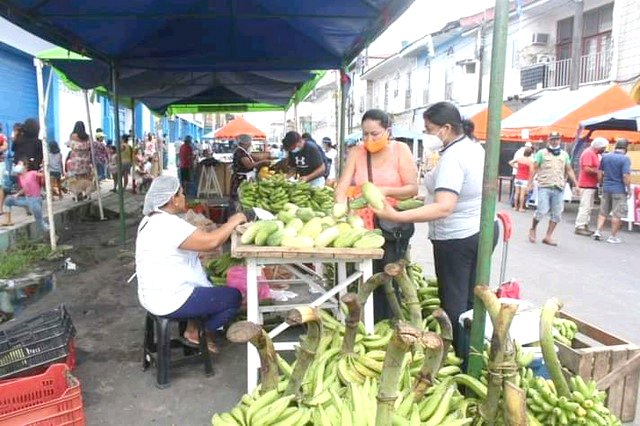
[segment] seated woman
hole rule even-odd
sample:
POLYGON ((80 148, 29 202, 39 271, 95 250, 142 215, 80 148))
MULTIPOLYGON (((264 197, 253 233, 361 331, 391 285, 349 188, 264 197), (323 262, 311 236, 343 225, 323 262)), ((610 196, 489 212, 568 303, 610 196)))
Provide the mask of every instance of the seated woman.
MULTIPOLYGON (((217 349, 213 342, 213 333, 232 319, 236 313, 241 303, 241 295, 238 290, 231 288, 214 288, 208 280, 198 256, 199 252, 211 251, 223 244, 230 236, 236 226, 247 220, 243 213, 235 213, 225 224, 210 232, 205 232, 186 222, 176 214, 186 212, 186 201, 179 180, 174 176, 162 175, 154 179, 145 197, 143 212, 145 216, 139 225, 136 242, 136 268, 138 283, 138 297, 142 306, 152 314, 175 319, 205 317, 210 351, 216 353, 217 349)), ((190 321, 183 336, 191 344, 198 344, 198 335, 196 326, 190 321)))

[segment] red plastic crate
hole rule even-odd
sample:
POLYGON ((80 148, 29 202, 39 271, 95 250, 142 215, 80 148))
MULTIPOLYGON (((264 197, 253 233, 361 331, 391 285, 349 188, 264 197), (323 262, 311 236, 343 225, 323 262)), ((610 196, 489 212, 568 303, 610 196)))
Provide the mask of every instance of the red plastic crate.
POLYGON ((79 381, 69 373, 69 367, 65 364, 52 364, 44 374, 17 379, 0 384, 0 425, 7 426, 81 426, 85 425, 80 385, 79 381))

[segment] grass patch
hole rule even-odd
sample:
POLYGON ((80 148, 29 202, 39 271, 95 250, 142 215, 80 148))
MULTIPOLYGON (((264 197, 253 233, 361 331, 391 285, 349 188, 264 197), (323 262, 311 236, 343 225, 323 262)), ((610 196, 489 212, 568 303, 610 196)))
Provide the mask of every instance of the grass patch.
POLYGON ((51 255, 51 250, 49 245, 43 244, 36 244, 35 243, 21 243, 17 248, 9 250, 0 254, 0 279, 5 278, 12 278, 20 275, 28 271, 35 264, 47 258, 51 255))

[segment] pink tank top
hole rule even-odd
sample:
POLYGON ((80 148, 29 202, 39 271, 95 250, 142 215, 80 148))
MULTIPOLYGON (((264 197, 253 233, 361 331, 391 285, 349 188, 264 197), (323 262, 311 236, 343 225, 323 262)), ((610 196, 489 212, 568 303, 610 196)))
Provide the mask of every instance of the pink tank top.
MULTIPOLYGON (((400 158, 397 145, 402 142, 390 141, 389 144, 390 149, 390 154, 385 162, 381 165, 376 166, 372 164, 372 178, 374 185, 382 187, 399 187, 404 185, 400 172, 400 158)), ((356 192, 356 197, 360 195, 360 188, 362 184, 368 181, 367 158, 367 152, 363 144, 359 144, 356 148, 356 158, 354 179, 357 187, 356 192)), ((363 220, 367 229, 373 229, 374 217, 373 213, 368 207, 355 211, 363 220)), ((394 206, 397 200, 391 197, 387 197, 387 202, 394 206)))

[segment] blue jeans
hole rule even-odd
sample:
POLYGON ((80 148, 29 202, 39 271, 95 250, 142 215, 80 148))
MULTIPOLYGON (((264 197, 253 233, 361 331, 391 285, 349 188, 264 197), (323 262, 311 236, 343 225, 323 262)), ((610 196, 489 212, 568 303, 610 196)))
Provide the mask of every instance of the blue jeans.
POLYGON ((230 321, 236 314, 240 306, 242 298, 241 294, 236 288, 220 287, 195 287, 189 298, 182 306, 172 313, 164 316, 175 319, 206 317, 205 324, 207 330, 213 332, 230 321))
POLYGON ((96 169, 98 177, 98 178, 100 181, 106 179, 106 165, 102 163, 96 163, 96 169))
POLYGON ((538 222, 549 213, 551 222, 559 223, 561 219, 561 215, 563 211, 564 203, 563 198, 564 190, 553 187, 548 187, 544 188, 538 188, 537 207, 534 217, 538 222))
POLYGON ((325 178, 322 176, 320 176, 308 182, 311 188, 321 188, 325 186, 325 178))
POLYGON ((5 206, 10 208, 14 206, 23 207, 28 208, 34 217, 36 225, 41 231, 45 232, 49 230, 48 224, 44 221, 42 211, 42 202, 40 197, 22 197, 10 196, 5 199, 5 206))

